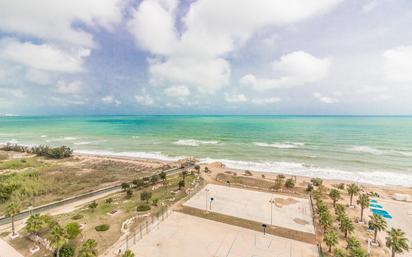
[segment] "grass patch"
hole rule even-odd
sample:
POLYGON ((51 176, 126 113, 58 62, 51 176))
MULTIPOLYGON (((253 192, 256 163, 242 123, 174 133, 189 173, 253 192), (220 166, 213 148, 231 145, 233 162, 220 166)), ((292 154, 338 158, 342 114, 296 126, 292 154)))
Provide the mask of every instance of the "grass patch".
POLYGON ((99 225, 95 227, 95 230, 99 232, 103 232, 109 230, 110 226, 106 224, 101 224, 103 225, 99 225))
MULTIPOLYGON (((22 158, 20 159, 11 160, 1 161, 0 163, 0 170, 9 170, 7 169, 14 170, 28 168, 35 168, 39 167, 43 165, 43 162, 38 160, 37 158, 22 158)), ((1 160, 1 156, 0 159, 1 160)))
POLYGON ((77 214, 73 216, 70 218, 73 220, 79 220, 83 218, 84 216, 81 214, 77 214))
POLYGON ((150 205, 146 204, 142 204, 138 205, 136 209, 137 209, 138 212, 142 212, 149 211, 151 209, 150 205))

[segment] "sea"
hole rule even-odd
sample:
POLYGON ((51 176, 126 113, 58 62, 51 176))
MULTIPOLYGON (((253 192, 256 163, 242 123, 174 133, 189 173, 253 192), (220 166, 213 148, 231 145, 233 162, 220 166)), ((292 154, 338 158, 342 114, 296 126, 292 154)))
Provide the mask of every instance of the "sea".
POLYGON ((119 156, 165 160, 172 161, 187 157, 194 157, 203 163, 222 162, 229 168, 244 169, 332 179, 339 179, 379 185, 391 185, 412 186, 412 117, 390 116, 200 116, 84 116, 0 117, 0 144, 11 143, 31 146, 42 144, 56 146, 65 145, 71 147, 78 153, 108 156, 119 156))

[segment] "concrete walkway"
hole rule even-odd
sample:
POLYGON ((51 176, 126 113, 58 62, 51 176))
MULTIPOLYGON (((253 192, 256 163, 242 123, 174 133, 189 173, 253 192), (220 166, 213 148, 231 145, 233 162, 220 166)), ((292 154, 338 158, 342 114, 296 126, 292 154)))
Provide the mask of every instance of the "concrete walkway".
POLYGON ((18 252, 6 242, 2 239, 0 237, 0 257, 25 257, 18 252))

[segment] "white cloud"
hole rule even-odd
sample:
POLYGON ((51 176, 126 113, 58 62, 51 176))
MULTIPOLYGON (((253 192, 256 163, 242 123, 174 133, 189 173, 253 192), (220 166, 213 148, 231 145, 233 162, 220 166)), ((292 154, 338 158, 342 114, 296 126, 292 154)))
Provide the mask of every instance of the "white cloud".
POLYGON ((31 68, 26 71, 25 77, 28 81, 33 82, 37 84, 43 85, 47 85, 51 83, 51 75, 46 72, 31 68))
POLYGON ((47 44, 34 44, 30 42, 20 42, 15 39, 8 38, 0 40, 0 58, 30 67, 38 70, 73 73, 82 71, 83 59, 91 54, 89 50, 82 48, 69 52, 55 46, 47 44))
POLYGON ((387 50, 383 53, 384 63, 384 71, 387 79, 391 81, 398 82, 412 82, 412 45, 408 46, 402 46, 395 48, 387 50))
POLYGON ((339 101, 339 99, 335 97, 330 96, 326 96, 319 93, 314 93, 313 96, 321 102, 328 104, 338 103, 339 101))
POLYGON ((189 89, 185 86, 181 85, 176 85, 178 86, 173 86, 169 87, 164 90, 165 94, 170 97, 184 98, 190 95, 190 93, 189 89))
POLYGON ((74 105, 82 105, 86 104, 87 98, 83 98, 79 96, 75 95, 71 97, 63 97, 55 96, 51 96, 50 99, 52 101, 56 104, 63 106, 74 105))
POLYGON ((277 97, 270 97, 266 98, 254 98, 250 101, 253 103, 258 105, 262 105, 273 104, 281 101, 281 99, 277 97))
POLYGON ((176 33, 174 25, 174 13, 177 3, 175 0, 169 1, 162 1, 148 0, 142 2, 138 8, 134 10, 133 17, 127 24, 129 30, 134 37, 137 45, 141 48, 159 54, 169 54, 174 47, 177 41, 176 33), (153 33, 154 30, 158 33, 153 33))
POLYGON ((144 49, 149 51, 156 57, 150 63, 150 70, 152 82, 162 84, 183 84, 195 87, 204 92, 214 92, 229 83, 230 75, 230 64, 224 57, 234 51, 246 41, 258 30, 264 27, 283 25, 301 21, 310 17, 327 12, 337 5, 342 0, 306 0, 278 1, 269 0, 249 1, 228 0, 224 1, 218 0, 201 0, 191 3, 188 13, 182 18, 184 31, 179 35, 176 31, 175 21, 176 17, 175 9, 177 1, 157 0, 144 0, 140 4, 129 23, 129 30, 136 40, 137 45, 144 49))
POLYGON ((297 51, 281 56, 280 60, 272 62, 273 67, 275 71, 281 74, 278 78, 272 79, 260 79, 255 77, 255 75, 251 74, 246 75, 240 79, 240 83, 251 86, 257 90, 264 90, 276 88, 285 88, 303 85, 309 83, 317 82, 325 78, 328 74, 330 67, 330 60, 327 58, 317 58, 312 55, 302 51, 297 51))
POLYGON ((0 96, 5 99, 10 98, 25 98, 26 96, 22 89, 8 88, 0 88, 0 96))
POLYGON ((77 94, 81 92, 82 90, 82 82, 80 81, 76 81, 68 82, 68 83, 62 80, 59 80, 57 83, 56 88, 56 92, 60 93, 61 94, 77 94))
POLYGON ((0 1, 0 30, 12 33, 37 37, 45 40, 84 46, 87 47, 94 47, 93 39, 91 34, 74 25, 75 22, 81 22, 90 27, 111 29, 116 24, 120 23, 122 18, 121 12, 123 5, 126 1, 122 0, 73 0, 67 1, 45 0, 28 1, 22 0, 15 0, 11 1, 0 1))
POLYGON ((135 96, 136 101, 140 104, 142 105, 149 106, 154 104, 155 102, 153 98, 148 94, 144 92, 142 94, 138 95, 135 96))
POLYGON ((101 98, 101 101, 105 104, 111 104, 120 105, 121 103, 122 102, 116 99, 112 96, 108 95, 110 96, 105 96, 101 98))
POLYGON ((374 0, 373 0, 371 1, 370 1, 366 3, 362 6, 362 11, 366 13, 369 13, 370 12, 378 6, 378 1, 374 0))
POLYGON ((232 94, 234 95, 225 94, 225 101, 229 103, 236 103, 247 102, 248 100, 248 98, 243 94, 232 94))

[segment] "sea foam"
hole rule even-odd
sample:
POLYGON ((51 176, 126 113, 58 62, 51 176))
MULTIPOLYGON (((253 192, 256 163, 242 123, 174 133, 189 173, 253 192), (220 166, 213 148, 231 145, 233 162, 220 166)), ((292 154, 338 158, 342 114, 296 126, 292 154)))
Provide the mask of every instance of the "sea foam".
POLYGON ((191 146, 209 145, 212 145, 219 144, 219 141, 213 141, 215 140, 209 141, 202 140, 188 139, 182 139, 172 143, 176 145, 191 146))
POLYGON ((242 161, 223 159, 204 158, 200 161, 204 163, 220 162, 224 164, 229 168, 264 172, 273 172, 299 176, 314 177, 319 177, 325 179, 330 179, 350 181, 354 181, 359 183, 363 183, 379 185, 389 185, 412 186, 412 177, 410 174, 398 172, 380 171, 347 171, 334 168, 321 167, 317 167, 313 165, 308 165, 303 163, 287 162, 261 161, 262 162, 246 161, 242 161))
POLYGON ((79 154, 94 155, 100 156, 117 157, 127 157, 145 159, 150 159, 168 161, 175 161, 186 158, 185 156, 171 156, 165 155, 160 152, 132 152, 128 151, 122 152, 116 152, 101 150, 77 150, 74 152, 79 154))
POLYGON ((278 148, 283 149, 296 148, 300 146, 304 146, 305 145, 304 143, 296 142, 282 142, 276 143, 278 142, 271 143, 257 142, 253 143, 257 146, 266 147, 278 148))

